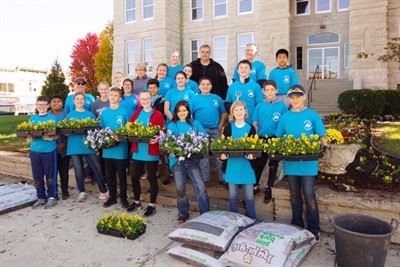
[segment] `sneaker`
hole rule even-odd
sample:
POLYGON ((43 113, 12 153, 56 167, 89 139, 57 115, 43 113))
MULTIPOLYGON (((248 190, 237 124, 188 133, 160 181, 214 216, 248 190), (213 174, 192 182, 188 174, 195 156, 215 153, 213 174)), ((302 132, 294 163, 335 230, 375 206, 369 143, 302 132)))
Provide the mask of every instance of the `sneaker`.
POLYGON ((272 199, 272 189, 269 187, 265 189, 264 198, 264 203, 269 203, 272 199))
POLYGON ((142 174, 141 179, 146 180, 147 178, 147 171, 144 171, 146 172, 142 174))
POLYGON ((80 192, 78 199, 78 202, 83 202, 87 199, 87 195, 88 196, 86 192, 80 192))
POLYGON ((153 206, 149 205, 145 210, 144 215, 145 217, 149 217, 155 214, 156 212, 156 210, 155 206, 153 206))
POLYGON ((99 196, 100 201, 101 200, 105 200, 109 199, 109 193, 107 192, 103 193, 100 193, 99 196))
POLYGON ((68 192, 62 192, 62 200, 65 200, 69 198, 69 196, 70 196, 68 192))
POLYGON ((139 203, 141 202, 137 203, 134 201, 133 203, 128 206, 127 211, 135 211, 139 208, 141 208, 141 203, 139 203))
POLYGON ((319 233, 313 233, 317 242, 318 244, 320 240, 320 238, 319 233))
POLYGON ((255 185, 253 189, 254 191, 254 195, 255 195, 260 192, 260 189, 258 185, 256 185, 256 187, 255 185))
POLYGON ((179 214, 178 217, 178 223, 182 223, 186 222, 189 217, 189 216, 188 214, 184 215, 183 214, 179 214))
POLYGON ((122 208, 127 209, 129 206, 129 202, 125 199, 123 200, 121 200, 121 204, 122 208))
POLYGON ((46 204, 46 199, 39 199, 32 205, 32 209, 34 209, 46 204))
POLYGON ((50 197, 47 202, 44 208, 47 209, 53 208, 57 203, 57 200, 55 198, 51 197, 50 197))
POLYGON ((90 176, 86 176, 84 179, 86 184, 93 183, 93 178, 90 176))
POLYGON ((117 203, 118 202, 114 199, 109 198, 105 203, 104 201, 103 207, 109 207, 117 203))

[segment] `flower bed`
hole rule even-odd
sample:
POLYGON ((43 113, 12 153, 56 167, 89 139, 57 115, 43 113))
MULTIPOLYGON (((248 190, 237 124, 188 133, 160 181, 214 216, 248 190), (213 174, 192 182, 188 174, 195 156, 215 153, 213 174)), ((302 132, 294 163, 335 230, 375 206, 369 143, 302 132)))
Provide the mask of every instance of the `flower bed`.
POLYGON ((226 137, 222 134, 221 138, 211 141, 211 148, 212 156, 219 157, 223 154, 227 154, 231 157, 241 157, 246 155, 251 154, 255 157, 260 157, 263 150, 263 146, 266 140, 259 138, 259 135, 250 136, 246 136, 239 138, 226 137))
POLYGON ((137 238, 141 235, 146 232, 146 222, 144 218, 140 216, 136 215, 127 215, 127 213, 120 212, 119 214, 113 213, 110 215, 107 213, 105 213, 104 217, 98 220, 96 227, 99 233, 113 236, 117 237, 121 237, 133 240, 137 238))
POLYGON ((128 122, 125 126, 115 130, 115 134, 118 136, 120 141, 140 142, 144 142, 148 143, 151 139, 158 135, 160 131, 160 127, 151 125, 149 126, 144 126, 143 124, 136 122, 128 122))
POLYGON ((97 129, 99 126, 99 121, 95 119, 89 119, 91 118, 83 119, 76 119, 72 118, 70 119, 62 119, 57 126, 57 131, 63 134, 86 134, 87 131, 97 129))
POLYGON ((56 122, 51 120, 50 121, 40 122, 39 123, 35 125, 31 122, 27 121, 17 125, 17 128, 16 133, 17 137, 25 138, 29 136, 36 137, 41 137, 45 135, 50 136, 55 136, 56 134, 56 122))
POLYGON ((119 142, 116 141, 112 130, 108 127, 101 129, 88 130, 87 133, 84 143, 87 147, 97 150, 109 148, 116 146, 119 142))
POLYGON ((195 133, 193 130, 185 134, 181 134, 177 136, 173 135, 169 132, 165 133, 161 131, 159 137, 160 149, 164 154, 175 156, 180 161, 187 159, 194 158, 203 158, 208 152, 208 139, 206 134, 200 133, 195 133))

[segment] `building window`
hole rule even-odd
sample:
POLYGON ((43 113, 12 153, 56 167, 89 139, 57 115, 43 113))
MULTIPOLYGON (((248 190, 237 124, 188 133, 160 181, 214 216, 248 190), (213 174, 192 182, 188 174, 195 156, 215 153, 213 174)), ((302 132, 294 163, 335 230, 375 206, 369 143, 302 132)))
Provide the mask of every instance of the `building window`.
POLYGON ((191 0, 191 7, 192 5, 191 12, 191 19, 194 20, 199 20, 203 19, 203 0, 191 0))
POLYGON ((326 13, 331 11, 331 0, 316 0, 316 13, 326 13))
POLYGON ((191 61, 193 61, 199 58, 199 52, 200 46, 204 44, 204 41, 202 40, 196 39, 198 40, 192 40, 190 41, 191 57, 191 61))
POLYGON ((213 37, 213 59, 218 62, 222 65, 224 69, 227 69, 227 38, 228 37, 224 36, 213 37))
POLYGON ((296 3, 296 15, 309 15, 310 13, 310 1, 308 0, 297 0, 296 3))
POLYGON ((338 7, 337 7, 339 11, 343 11, 348 10, 349 6, 349 0, 337 0, 338 7))
POLYGON ((238 0, 238 10, 239 15, 244 14, 248 14, 253 12, 253 1, 251 0, 238 0))
POLYGON ((126 71, 127 75, 133 75, 135 71, 136 59, 136 46, 135 41, 129 40, 130 41, 126 41, 125 47, 126 45, 126 60, 125 58, 126 66, 126 71))
POLYGON ((225 0, 214 0, 214 18, 226 17, 227 15, 227 1, 225 0))
POLYGON ((152 0, 143 0, 142 4, 143 10, 143 18, 144 20, 148 19, 152 19, 154 16, 154 1, 152 0))
POLYGON ((301 47, 296 47, 296 66, 298 70, 302 70, 303 68, 303 48, 301 47))
POLYGON ((237 53, 238 57, 237 56, 237 61, 239 61, 245 58, 245 53, 246 45, 250 43, 253 43, 254 41, 252 32, 248 33, 239 33, 238 36, 238 49, 237 53))
POLYGON ((343 62, 344 69, 348 69, 349 67, 349 43, 345 42, 347 43, 344 43, 344 47, 343 51, 344 59, 343 58, 344 64, 343 62))
POLYGON ((143 39, 143 61, 146 65, 149 72, 152 72, 153 56, 153 39, 151 38, 145 38, 147 39, 143 39))
POLYGON ((319 66, 319 71, 316 75, 316 79, 339 79, 339 47, 327 47, 325 48, 312 48, 308 49, 308 73, 307 78, 312 79, 317 66, 319 66))
POLYGON ((14 84, 12 83, 0 83, 0 93, 13 93, 14 91, 14 84))
POLYGON ((319 33, 312 35, 308 37, 308 44, 311 45, 327 44, 332 43, 339 43, 340 39, 340 38, 339 34, 331 32, 322 32, 324 33, 319 33))
POLYGON ((127 23, 132 22, 136 20, 136 1, 134 0, 125 0, 125 22, 127 23))

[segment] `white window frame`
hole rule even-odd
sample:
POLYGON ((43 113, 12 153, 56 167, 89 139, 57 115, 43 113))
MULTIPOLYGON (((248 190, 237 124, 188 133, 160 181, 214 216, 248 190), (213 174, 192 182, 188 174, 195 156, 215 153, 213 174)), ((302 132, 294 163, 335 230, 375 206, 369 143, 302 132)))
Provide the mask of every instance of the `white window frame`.
POLYGON ((134 1, 134 7, 131 9, 128 10, 131 11, 133 10, 134 15, 134 19, 130 21, 127 21, 127 12, 128 12, 126 3, 127 3, 128 0, 124 0, 124 20, 125 24, 128 24, 136 22, 136 0, 131 0, 134 1))
POLYGON ((254 32, 244 32, 242 33, 238 33, 237 38, 237 60, 238 62, 243 59, 245 59, 245 56, 242 58, 239 56, 242 51, 243 53, 245 49, 247 44, 250 43, 254 43, 254 32), (245 44, 245 46, 243 47, 240 46, 240 36, 246 35, 250 35, 251 33, 251 41, 245 44))
POLYGON ((190 2, 190 7, 191 5, 190 12, 190 20, 193 21, 200 21, 204 20, 204 1, 206 0, 202 0, 202 4, 201 7, 195 7, 197 8, 201 8, 202 10, 202 16, 201 18, 193 19, 192 12, 194 7, 193 6, 193 0, 189 0, 190 2))
POLYGON ((216 4, 216 0, 213 0, 213 18, 216 19, 224 18, 228 16, 228 2, 229 1, 225 0, 225 15, 216 16, 215 11, 216 4))
POLYGON ((189 41, 189 45, 190 55, 191 61, 193 61, 197 59, 199 56, 199 52, 200 46, 204 44, 204 40, 202 39, 190 39, 189 41), (197 51, 194 51, 192 48, 192 41, 197 41, 197 45, 198 45, 197 51), (198 56, 198 57, 194 58, 193 57, 193 52, 197 52, 198 56))
MULTIPOLYGON (((342 11, 348 11, 349 10, 349 6, 346 8, 340 8, 340 0, 337 0, 337 9, 339 12, 342 11)), ((350 0, 348 0, 349 4, 350 6, 350 0)))
POLYGON ((297 9, 297 2, 299 1, 295 0, 295 16, 305 16, 310 15, 311 11, 311 0, 300 0, 300 2, 308 2, 308 12, 300 14, 298 14, 297 9))
POLYGON ((152 72, 153 68, 153 61, 154 43, 154 39, 150 37, 148 38, 143 38, 142 41, 142 62, 144 62, 146 64, 148 72, 152 72), (146 53, 150 51, 151 61, 146 61, 146 53), (150 50, 149 48, 146 49, 146 44, 145 46, 146 41, 151 41, 151 46, 150 50))
POLYGON ((126 71, 125 71, 127 75, 134 75, 137 62, 137 41, 135 40, 125 40, 125 67, 126 71), (133 51, 130 53, 128 53, 128 43, 132 43, 133 45, 133 51), (132 72, 129 72, 130 68, 129 69, 129 65, 132 65, 132 72), (131 56, 128 55, 133 55, 133 57, 131 56), (132 60, 133 58, 133 61, 129 61, 132 60))
POLYGON ((142 15, 143 21, 151 20, 154 19, 154 10, 155 12, 154 5, 155 7, 154 2, 154 0, 150 0, 152 1, 152 4, 151 5, 147 5, 145 6, 145 3, 143 3, 147 0, 142 0, 142 15), (151 7, 152 9, 152 17, 145 18, 145 7, 148 7, 146 8, 151 7))
POLYGON ((343 45, 343 68, 346 69, 346 70, 350 68, 350 57, 349 59, 350 53, 350 46, 348 42, 345 42, 343 45), (347 47, 347 54, 346 51, 346 45, 347 47), (346 59, 347 56, 347 61, 346 59))
POLYGON ((332 12, 332 1, 334 0, 327 0, 325 1, 329 1, 329 10, 319 11, 318 10, 318 1, 321 1, 319 0, 315 0, 315 13, 317 14, 321 14, 328 13, 332 12))
MULTIPOLYGON (((329 33, 333 33, 338 35, 339 38, 337 42, 323 43, 319 43, 311 44, 309 43, 309 39, 308 37, 310 36, 307 36, 307 45, 312 46, 318 46, 322 45, 323 46, 325 45, 338 44, 340 43, 341 37, 340 33, 333 32, 329 32, 329 33)), ((311 34, 314 35, 319 34, 317 33, 315 34, 311 34)))
POLYGON ((218 62, 222 65, 225 71, 227 70, 228 66, 228 36, 226 35, 222 35, 218 36, 213 36, 213 40, 212 51, 214 51, 213 54, 213 59, 218 62), (215 48, 215 40, 218 38, 225 38, 226 41, 225 46, 225 59, 216 58, 215 55, 216 53, 214 52, 218 49, 215 48), (226 63, 225 67, 224 64, 221 64, 221 60, 225 61, 226 63))
MULTIPOLYGON (((325 49, 336 48, 338 51, 338 71, 337 78, 335 79, 340 79, 341 75, 341 63, 340 58, 341 60, 340 46, 322 46, 324 47, 319 47, 307 48, 307 69, 306 76, 307 80, 311 80, 310 79, 308 75, 310 73, 309 64, 309 51, 312 50, 322 49, 322 58, 324 61, 325 53, 325 49)), ((320 70, 322 74, 323 77, 324 75, 324 64, 321 64, 320 66, 320 70)), ((323 79, 321 78, 321 80, 327 80, 323 78, 323 79)), ((315 69, 311 70, 314 71, 314 70, 315 69)), ((323 61, 322 63, 324 63, 323 61)))
POLYGON ((241 0, 237 0, 237 7, 238 15, 243 15, 252 14, 254 11, 254 2, 253 0, 249 0, 251 1, 251 11, 241 12, 240 11, 240 4, 241 0))

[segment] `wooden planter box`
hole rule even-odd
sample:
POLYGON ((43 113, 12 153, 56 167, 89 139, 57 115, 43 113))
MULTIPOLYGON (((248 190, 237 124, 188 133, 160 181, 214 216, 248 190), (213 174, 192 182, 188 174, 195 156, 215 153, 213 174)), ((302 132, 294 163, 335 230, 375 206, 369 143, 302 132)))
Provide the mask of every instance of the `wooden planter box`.
POLYGON ((231 157, 243 157, 249 154, 251 154, 255 157, 260 157, 262 153, 262 151, 260 150, 234 150, 218 151, 212 150, 211 152, 213 157, 219 158, 221 155, 222 154, 228 154, 230 158, 231 157))
POLYGON ((146 232, 146 225, 145 228, 141 231, 137 233, 128 234, 114 230, 110 229, 111 230, 103 230, 99 228, 97 228, 98 233, 99 233, 116 237, 125 238, 132 240, 134 240, 136 239, 146 232))
POLYGON ((28 137, 29 135, 33 137, 41 137, 44 135, 55 136, 56 134, 56 130, 17 130, 16 133, 17 137, 24 138, 28 137))

